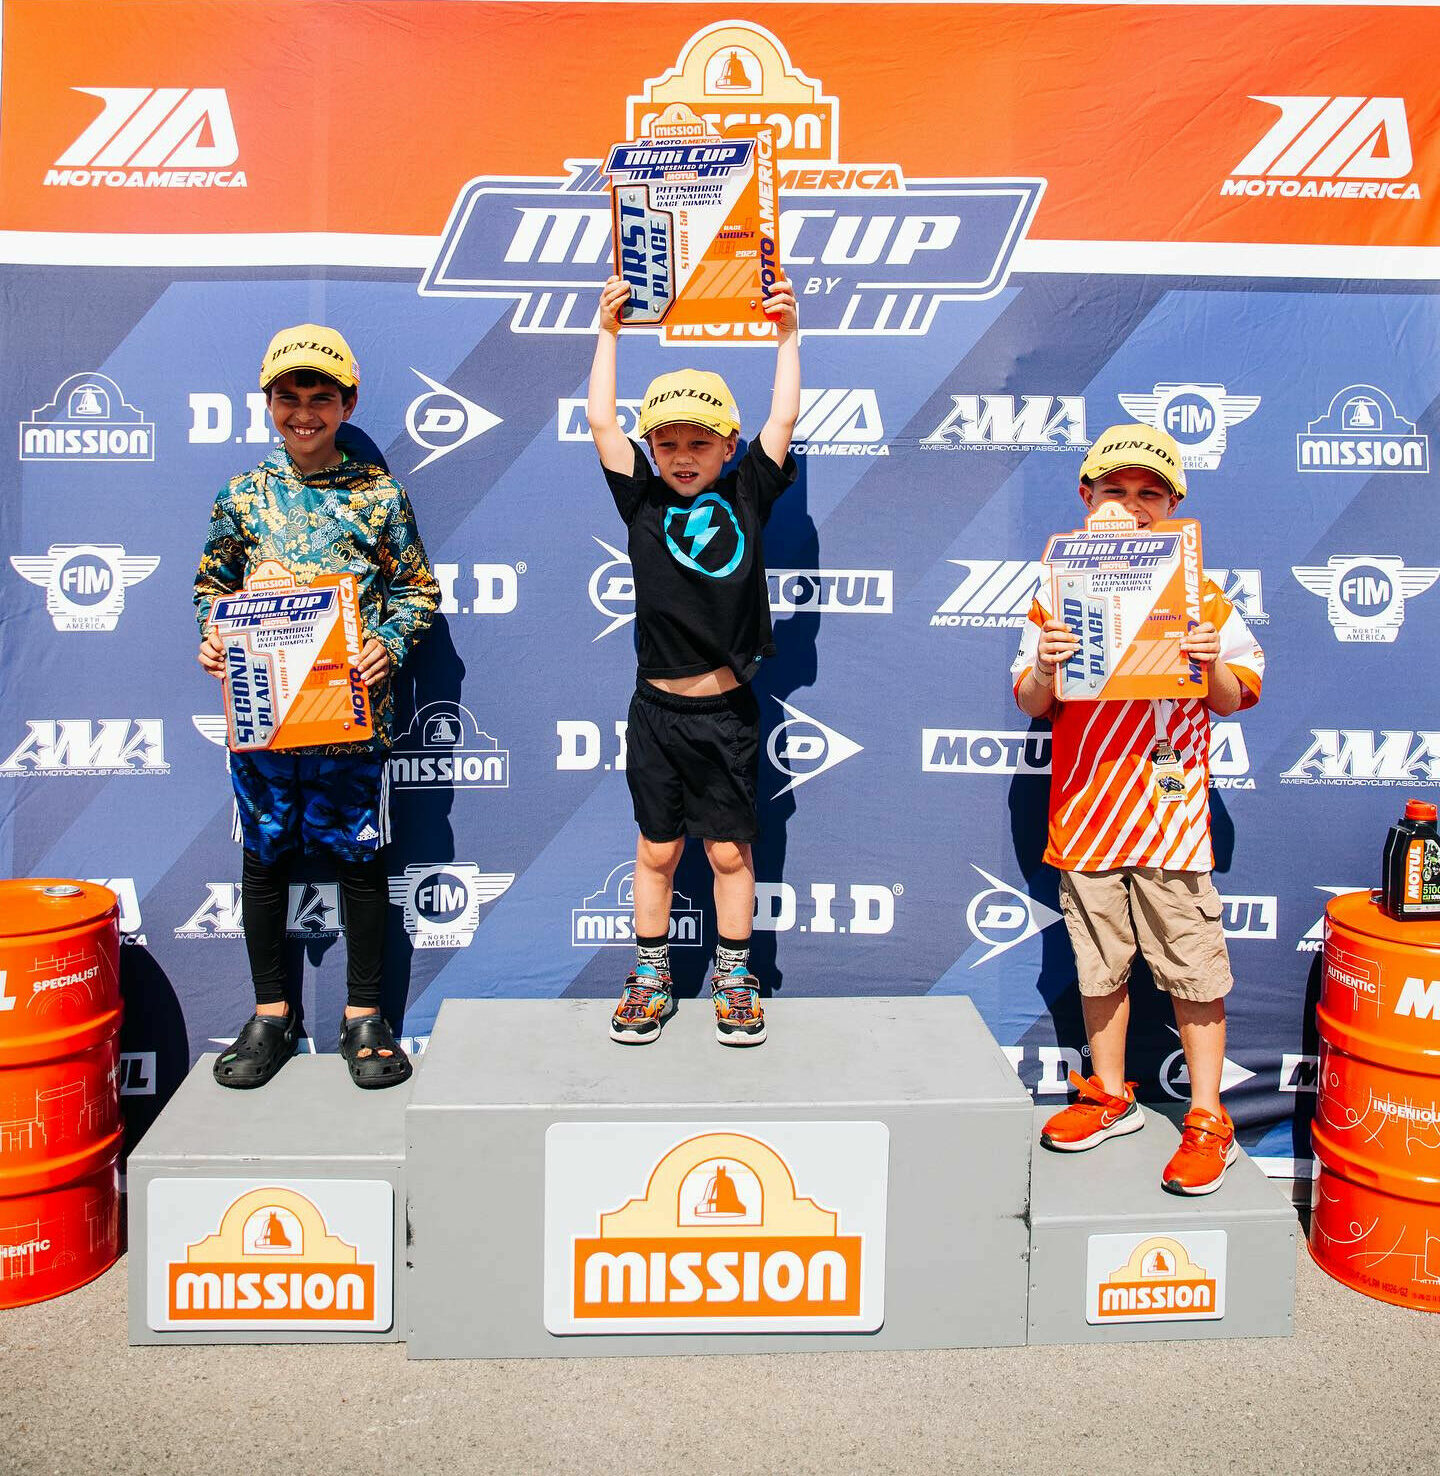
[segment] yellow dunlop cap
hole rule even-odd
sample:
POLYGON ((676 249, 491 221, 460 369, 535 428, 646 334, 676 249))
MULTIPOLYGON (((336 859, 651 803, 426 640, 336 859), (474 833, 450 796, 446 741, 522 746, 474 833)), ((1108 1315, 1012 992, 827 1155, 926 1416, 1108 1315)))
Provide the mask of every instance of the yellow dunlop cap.
POLYGON ((310 323, 281 330, 272 338, 263 358, 259 381, 261 389, 265 389, 280 375, 296 370, 314 370, 328 375, 346 388, 358 387, 359 380, 358 364, 345 338, 336 329, 310 323))
POLYGON ((648 386, 642 402, 637 429, 642 438, 660 426, 675 423, 695 424, 710 429, 723 436, 740 431, 740 417, 734 397, 722 377, 714 372, 689 369, 681 369, 657 377, 648 386))
POLYGON ((1168 433, 1143 424, 1123 424, 1108 428, 1091 446, 1080 469, 1080 477, 1094 480, 1123 468, 1138 468, 1155 472, 1181 500, 1186 496, 1187 484, 1179 446, 1168 433))

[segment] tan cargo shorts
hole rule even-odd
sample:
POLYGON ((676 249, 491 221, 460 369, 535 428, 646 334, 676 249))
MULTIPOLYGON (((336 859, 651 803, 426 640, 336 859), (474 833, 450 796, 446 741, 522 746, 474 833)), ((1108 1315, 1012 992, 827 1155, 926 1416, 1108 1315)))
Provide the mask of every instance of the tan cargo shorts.
POLYGON ((1185 1000, 1204 1002, 1222 999, 1234 985, 1222 925, 1223 905, 1208 872, 1185 872, 1135 866, 1097 873, 1060 872, 1060 905, 1076 957, 1081 994, 1092 996, 1107 995, 1127 983, 1137 948, 1142 952, 1160 990, 1185 1000))

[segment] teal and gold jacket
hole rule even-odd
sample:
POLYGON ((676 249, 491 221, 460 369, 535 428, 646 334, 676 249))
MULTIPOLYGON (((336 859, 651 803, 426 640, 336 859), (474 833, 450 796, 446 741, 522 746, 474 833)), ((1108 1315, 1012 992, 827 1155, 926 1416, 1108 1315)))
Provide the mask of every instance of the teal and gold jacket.
MULTIPOLYGON (((421 540, 407 493, 395 479, 372 464, 351 460, 306 477, 300 473, 282 446, 252 471, 232 479, 216 499, 194 585, 194 600, 202 634, 215 598, 237 591, 256 566, 268 558, 281 562, 304 585, 320 574, 349 572, 357 579, 364 637, 377 637, 389 651, 392 676, 433 622, 440 591, 421 540)), ((392 681, 383 679, 370 690, 377 746, 389 746, 393 712, 392 681)))

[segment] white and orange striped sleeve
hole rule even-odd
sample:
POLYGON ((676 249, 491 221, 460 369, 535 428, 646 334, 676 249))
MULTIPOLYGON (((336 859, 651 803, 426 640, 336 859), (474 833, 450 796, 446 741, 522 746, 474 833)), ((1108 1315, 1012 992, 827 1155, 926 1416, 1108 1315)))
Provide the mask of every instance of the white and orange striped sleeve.
POLYGON ((1256 704, 1260 698, 1265 666, 1264 651, 1237 610, 1213 582, 1206 580, 1202 592, 1202 612, 1205 618, 1217 628, 1220 640, 1220 660, 1233 672, 1241 687, 1240 711, 1256 704))
POLYGON ((1019 649, 1010 669, 1012 678, 1012 691, 1018 697, 1019 687, 1025 676, 1035 665, 1039 637, 1045 621, 1048 617, 1048 611, 1037 593, 1031 604, 1022 634, 1019 649))

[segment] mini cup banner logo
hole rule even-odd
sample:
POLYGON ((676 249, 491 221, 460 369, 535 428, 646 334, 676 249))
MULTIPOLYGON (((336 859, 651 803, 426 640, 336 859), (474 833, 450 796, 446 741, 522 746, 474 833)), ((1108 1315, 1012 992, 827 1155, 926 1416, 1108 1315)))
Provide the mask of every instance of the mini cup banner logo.
POLYGON ((241 1328, 387 1331, 393 1323, 394 1189, 388 1182, 371 1180, 284 1180, 251 1187, 239 1179, 157 1178, 147 1187, 147 1322, 152 1330, 241 1328))
POLYGON ((1225 1311, 1227 1232, 1211 1229, 1172 1235, 1091 1235, 1087 1243, 1086 1323, 1100 1326, 1122 1322, 1192 1321, 1221 1319, 1225 1311))
POLYGON ((9 562, 26 581, 45 590, 46 606, 56 631, 67 632, 113 631, 124 608, 124 589, 144 580, 158 568, 159 556, 129 556, 119 544, 50 544, 45 555, 12 555, 9 562))
POLYGON ((554 1334, 773 1331, 874 1331, 882 1325, 889 1130, 881 1122, 799 1123, 754 1124, 570 1123, 552 1125, 546 1133, 545 1326, 554 1334))

